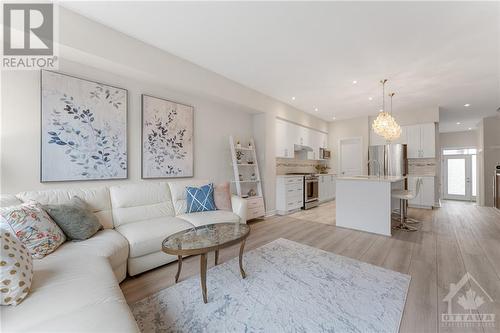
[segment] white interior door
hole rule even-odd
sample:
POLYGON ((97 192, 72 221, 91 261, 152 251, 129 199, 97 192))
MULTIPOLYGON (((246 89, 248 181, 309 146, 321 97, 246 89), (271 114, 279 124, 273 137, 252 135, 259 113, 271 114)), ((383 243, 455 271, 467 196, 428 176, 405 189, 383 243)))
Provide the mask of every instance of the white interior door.
POLYGON ((358 138, 339 139, 339 171, 342 176, 347 176, 362 175, 362 137, 358 138))
POLYGON ((444 157, 444 198, 447 199, 470 201, 474 199, 476 194, 475 188, 476 184, 475 165, 476 160, 474 155, 448 155, 444 157))

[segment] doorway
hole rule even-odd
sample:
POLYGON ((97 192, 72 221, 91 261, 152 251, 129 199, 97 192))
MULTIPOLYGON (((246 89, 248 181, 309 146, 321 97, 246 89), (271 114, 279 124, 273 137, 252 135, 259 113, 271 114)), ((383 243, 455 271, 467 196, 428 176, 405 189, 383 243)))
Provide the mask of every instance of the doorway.
POLYGON ((340 175, 345 176, 349 176, 362 175, 362 155, 363 157, 362 148, 362 137, 357 137, 353 138, 344 138, 339 140, 339 167, 340 175))
POLYGON ((477 179, 477 170, 476 166, 477 160, 477 150, 474 148, 462 148, 458 149, 443 149, 443 186, 443 198, 447 199, 469 201, 476 201, 477 179))

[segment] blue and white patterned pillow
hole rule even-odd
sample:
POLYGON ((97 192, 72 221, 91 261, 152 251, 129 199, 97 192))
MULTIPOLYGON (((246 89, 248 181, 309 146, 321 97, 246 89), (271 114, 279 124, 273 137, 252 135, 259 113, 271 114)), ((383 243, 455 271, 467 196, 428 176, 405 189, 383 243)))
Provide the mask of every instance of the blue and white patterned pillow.
POLYGON ((187 209, 186 213, 190 213, 208 211, 212 211, 216 210, 213 193, 214 194, 213 184, 210 184, 199 187, 186 187, 187 195, 187 209))

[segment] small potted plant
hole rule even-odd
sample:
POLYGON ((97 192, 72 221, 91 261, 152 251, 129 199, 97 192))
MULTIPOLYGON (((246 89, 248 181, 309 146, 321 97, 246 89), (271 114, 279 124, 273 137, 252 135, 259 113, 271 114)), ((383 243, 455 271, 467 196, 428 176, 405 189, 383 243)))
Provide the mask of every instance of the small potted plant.
POLYGON ((237 141, 236 146, 237 149, 241 149, 241 146, 240 141, 237 141))
POLYGON ((253 149, 252 144, 250 141, 248 144, 248 148, 251 149, 253 149))
POLYGON ((251 177, 250 175, 250 180, 255 181, 256 180, 256 176, 255 173, 252 173, 251 177))

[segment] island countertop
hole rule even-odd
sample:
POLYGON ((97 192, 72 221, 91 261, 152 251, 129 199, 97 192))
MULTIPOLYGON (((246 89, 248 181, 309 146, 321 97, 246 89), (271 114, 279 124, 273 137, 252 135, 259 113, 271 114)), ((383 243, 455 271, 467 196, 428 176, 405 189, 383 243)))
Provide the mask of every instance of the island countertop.
POLYGON ((337 180, 350 180, 361 181, 382 182, 386 182, 393 183, 405 180, 408 176, 384 176, 364 175, 360 175, 358 176, 343 176, 337 177, 337 180))

